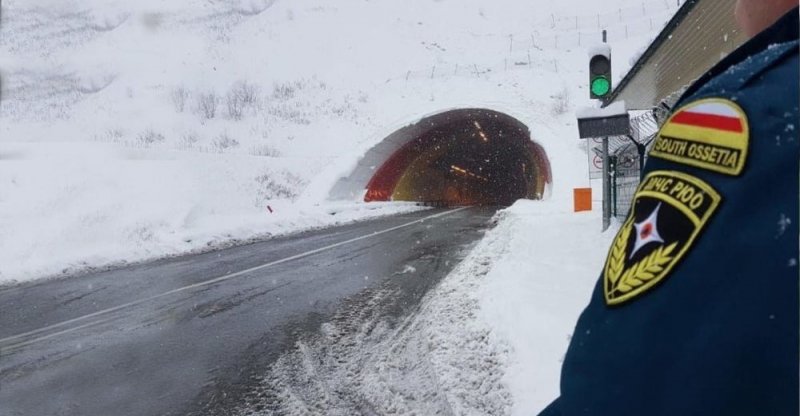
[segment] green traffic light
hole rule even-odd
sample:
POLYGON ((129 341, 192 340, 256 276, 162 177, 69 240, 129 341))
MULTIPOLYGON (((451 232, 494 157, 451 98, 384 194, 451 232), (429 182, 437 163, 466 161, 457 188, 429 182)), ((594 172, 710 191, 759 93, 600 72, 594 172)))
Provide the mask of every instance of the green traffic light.
POLYGON ((610 90, 610 85, 609 80, 604 77, 598 77, 593 79, 590 87, 592 93, 596 96, 604 96, 608 94, 610 90))

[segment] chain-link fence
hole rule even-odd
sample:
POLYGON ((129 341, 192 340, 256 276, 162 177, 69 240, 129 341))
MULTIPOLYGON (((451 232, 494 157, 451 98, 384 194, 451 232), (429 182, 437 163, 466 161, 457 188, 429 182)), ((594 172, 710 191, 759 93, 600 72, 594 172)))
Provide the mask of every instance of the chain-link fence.
POLYGON ((610 9, 602 13, 584 14, 544 15, 527 32, 499 33, 474 35, 476 40, 495 51, 492 55, 499 57, 493 62, 483 59, 480 63, 452 60, 453 56, 439 58, 429 65, 415 68, 410 68, 387 79, 386 82, 406 82, 418 79, 446 79, 454 77, 480 77, 501 72, 531 70, 559 73, 563 70, 564 63, 559 61, 560 56, 549 53, 555 51, 560 53, 566 49, 586 47, 599 43, 605 30, 609 43, 639 36, 651 35, 666 24, 685 0, 645 0, 629 2, 626 7, 610 9))

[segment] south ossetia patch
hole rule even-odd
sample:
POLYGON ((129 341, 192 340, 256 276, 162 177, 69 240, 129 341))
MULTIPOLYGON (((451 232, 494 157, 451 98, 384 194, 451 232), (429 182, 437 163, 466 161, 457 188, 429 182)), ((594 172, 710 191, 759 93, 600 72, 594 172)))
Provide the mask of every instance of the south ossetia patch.
POLYGON ((699 234, 721 202, 720 194, 707 183, 695 177, 675 171, 654 171, 647 175, 640 184, 634 197, 631 212, 615 238, 609 253, 603 272, 605 300, 608 305, 618 305, 645 293, 667 277, 675 266, 686 254, 699 234))
POLYGON ((740 106, 730 100, 715 98, 698 100, 681 107, 671 116, 660 130, 649 155, 676 162, 733 176, 740 175, 747 160, 750 132, 747 118, 740 106))

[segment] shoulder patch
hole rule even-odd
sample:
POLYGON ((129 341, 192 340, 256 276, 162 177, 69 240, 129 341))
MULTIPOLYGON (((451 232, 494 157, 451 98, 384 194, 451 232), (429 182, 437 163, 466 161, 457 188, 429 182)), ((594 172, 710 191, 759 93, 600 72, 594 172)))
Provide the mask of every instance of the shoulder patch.
POLYGON ((635 298, 651 289, 668 276, 673 268, 686 254, 721 202, 720 194, 707 183, 695 177, 675 171, 653 171, 644 178, 635 194, 630 214, 616 236, 609 252, 603 272, 605 298, 607 305, 618 305, 635 298))
POLYGON ((649 155, 675 162, 734 176, 740 175, 745 165, 748 153, 750 133, 746 115, 739 105, 730 100, 714 98, 695 101, 679 108, 668 120, 660 130, 649 155))

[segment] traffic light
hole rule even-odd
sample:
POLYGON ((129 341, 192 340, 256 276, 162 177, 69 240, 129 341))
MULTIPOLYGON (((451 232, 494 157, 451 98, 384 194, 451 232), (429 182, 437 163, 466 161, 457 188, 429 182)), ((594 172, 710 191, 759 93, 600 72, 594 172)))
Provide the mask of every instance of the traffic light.
POLYGON ((603 99, 612 91, 611 76, 611 67, 610 54, 598 53, 592 56, 589 63, 590 77, 590 98, 595 99, 603 99))

